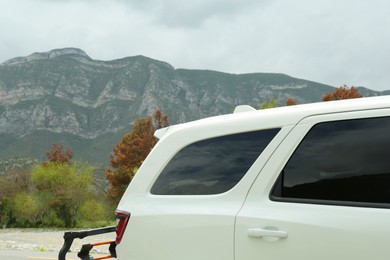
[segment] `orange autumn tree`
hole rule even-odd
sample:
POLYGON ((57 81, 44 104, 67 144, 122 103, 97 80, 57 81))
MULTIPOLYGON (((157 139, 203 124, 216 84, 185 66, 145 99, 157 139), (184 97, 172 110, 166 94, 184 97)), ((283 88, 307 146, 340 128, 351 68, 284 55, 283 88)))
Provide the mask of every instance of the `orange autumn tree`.
MULTIPOLYGON (((64 148, 62 144, 54 143, 53 142, 51 150, 46 153, 47 159, 48 157, 49 162, 59 163, 63 164, 65 163, 69 163, 73 156, 73 150, 70 148, 69 147, 66 151, 64 148)), ((43 164, 47 164, 47 161, 46 163, 43 164)))
POLYGON ((362 94, 354 87, 349 88, 349 87, 345 85, 335 89, 334 91, 324 94, 322 98, 323 101, 329 101, 346 99, 361 98, 362 96, 362 94))
POLYGON ((106 169, 106 177, 109 182, 108 192, 115 201, 119 201, 131 180, 142 163, 156 143, 156 139, 154 137, 154 131, 169 125, 167 116, 162 114, 158 108, 151 116, 140 118, 136 120, 131 131, 125 134, 113 150, 113 154, 110 155, 110 163, 113 169, 106 169))
POLYGON ((286 101, 286 106, 288 106, 297 105, 297 101, 293 98, 289 97, 286 101))

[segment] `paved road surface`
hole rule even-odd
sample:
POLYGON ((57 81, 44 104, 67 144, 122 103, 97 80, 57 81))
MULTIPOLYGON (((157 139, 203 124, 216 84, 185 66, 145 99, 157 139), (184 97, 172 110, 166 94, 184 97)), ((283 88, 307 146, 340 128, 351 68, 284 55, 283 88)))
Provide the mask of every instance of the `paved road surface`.
MULTIPOLYGON (((63 244, 63 237, 64 231, 59 231, 36 229, 0 229, 0 260, 58 260, 58 253, 63 244)), ((67 260, 74 260, 79 259, 76 254, 83 244, 112 240, 115 238, 115 232, 94 236, 83 239, 75 239, 70 251, 73 253, 67 253, 67 260)), ((102 246, 92 250, 92 255, 101 256, 108 254, 108 250, 106 246, 102 246)))
MULTIPOLYGON (((0 260, 58 260, 58 253, 56 252, 41 252, 26 250, 22 251, 12 250, 0 250, 0 260)), ((79 260, 75 253, 70 253, 68 254, 67 255, 67 260, 79 260)))

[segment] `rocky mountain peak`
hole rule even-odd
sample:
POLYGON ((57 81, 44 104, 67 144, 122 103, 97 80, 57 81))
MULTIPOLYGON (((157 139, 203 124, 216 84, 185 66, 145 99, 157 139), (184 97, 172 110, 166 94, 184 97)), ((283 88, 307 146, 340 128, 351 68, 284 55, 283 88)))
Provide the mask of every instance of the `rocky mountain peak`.
POLYGON ((50 59, 51 58, 55 58, 60 56, 71 55, 82 56, 86 58, 90 58, 89 57, 83 50, 76 48, 65 48, 61 49, 55 49, 48 52, 40 53, 38 53, 50 59))
POLYGON ((76 48, 64 48, 60 49, 56 49, 46 52, 36 52, 30 55, 23 57, 18 57, 8 60, 1 64, 2 65, 9 65, 9 66, 21 64, 28 62, 39 60, 53 59, 56 58, 63 56, 72 56, 77 59, 90 59, 90 58, 83 50, 76 48))

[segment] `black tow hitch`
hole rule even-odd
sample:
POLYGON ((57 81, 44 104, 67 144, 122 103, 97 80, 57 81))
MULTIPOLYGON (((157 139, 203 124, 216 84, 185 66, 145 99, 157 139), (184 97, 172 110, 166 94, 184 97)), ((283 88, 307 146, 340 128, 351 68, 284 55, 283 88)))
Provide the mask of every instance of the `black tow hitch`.
MULTIPOLYGON (((79 253, 78 252, 78 257, 83 260, 96 260, 103 259, 116 258, 116 244, 114 240, 108 241, 83 245, 79 253), (109 249, 110 255, 95 258, 90 255, 90 250, 95 246, 100 246, 103 245, 109 245, 109 249)), ((111 226, 107 227, 82 231, 77 231, 65 232, 63 237, 64 239, 64 243, 60 251, 58 256, 58 260, 66 260, 66 255, 70 248, 75 238, 82 239, 89 236, 97 235, 106 233, 115 232, 117 227, 111 226)))

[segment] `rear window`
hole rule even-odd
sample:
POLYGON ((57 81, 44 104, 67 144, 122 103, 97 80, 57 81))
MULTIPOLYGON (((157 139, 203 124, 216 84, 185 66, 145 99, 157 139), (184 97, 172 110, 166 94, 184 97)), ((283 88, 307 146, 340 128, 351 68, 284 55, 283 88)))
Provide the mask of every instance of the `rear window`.
POLYGON ((269 129, 258 131, 248 132, 217 137, 196 142, 185 147, 177 153, 163 170, 154 184, 151 190, 151 194, 162 195, 206 195, 223 193, 229 190, 237 184, 242 178, 280 129, 269 129))

